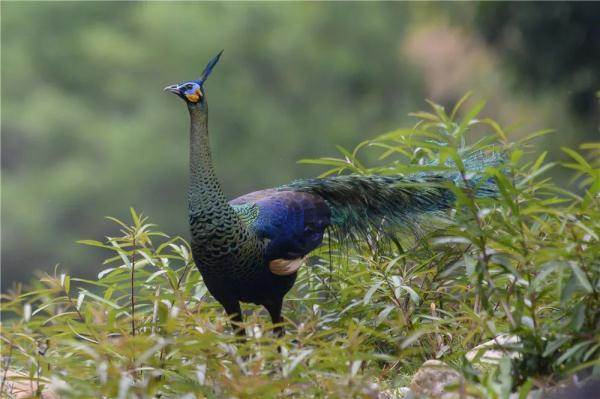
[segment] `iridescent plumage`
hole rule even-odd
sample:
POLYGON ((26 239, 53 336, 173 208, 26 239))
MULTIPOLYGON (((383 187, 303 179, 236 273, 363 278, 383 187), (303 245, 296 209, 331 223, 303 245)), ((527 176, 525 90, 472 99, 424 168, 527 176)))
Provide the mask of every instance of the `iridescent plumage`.
MULTIPOLYGON (((340 176, 317 179, 301 179, 280 187, 254 192, 228 202, 222 191, 212 165, 208 134, 208 106, 203 85, 220 57, 220 52, 207 66, 200 79, 169 86, 165 90, 175 93, 186 102, 190 115, 190 156, 189 217, 193 257, 209 291, 238 323, 242 321, 240 302, 248 302, 265 305, 274 323, 280 323, 283 298, 294 284, 297 270, 305 256, 321 245, 326 230, 331 229, 339 238, 348 242, 367 241, 375 234, 383 232, 393 234, 403 228, 416 229, 423 215, 440 214, 453 206, 454 196, 447 183, 460 184, 459 176, 449 173, 416 174, 411 176, 340 176)), ((487 159, 479 154, 467 161, 477 168, 497 163, 498 159, 487 159)), ((490 184, 475 182, 477 196, 493 195, 494 191, 490 184)), ((280 325, 277 333, 284 333, 280 325)))

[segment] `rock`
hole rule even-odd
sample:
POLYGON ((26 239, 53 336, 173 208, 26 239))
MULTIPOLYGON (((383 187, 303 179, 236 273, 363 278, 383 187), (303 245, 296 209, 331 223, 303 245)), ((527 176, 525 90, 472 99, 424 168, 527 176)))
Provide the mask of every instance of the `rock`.
POLYGON ((38 389, 38 381, 32 382, 27 374, 10 370, 0 370, 0 378, 5 377, 3 392, 0 393, 0 397, 4 397, 4 394, 11 398, 27 398, 38 397, 44 399, 57 399, 58 397, 51 387, 50 381, 42 378, 41 382, 43 385, 40 396, 35 396, 38 389))
POLYGON ((589 379, 583 382, 570 381, 570 382, 563 381, 563 384, 554 387, 537 398, 549 399, 600 399, 600 381, 599 377, 594 379, 589 379))
MULTIPOLYGON (((528 393, 526 398, 524 399, 543 399, 542 392, 541 390, 533 390, 528 393)), ((509 397, 509 399, 520 399, 520 394, 518 393, 511 393, 509 397)))
MULTIPOLYGON (((434 399, 452 399, 459 398, 459 393, 455 391, 447 392, 447 388, 451 385, 458 385, 461 381, 461 375, 456 371, 443 362, 438 360, 428 360, 421 366, 413 377, 410 384, 411 394, 415 397, 426 397, 434 399)), ((463 396, 463 398, 467 398, 471 396, 463 396)))
POLYGON ((483 352, 478 360, 482 363, 497 364, 501 358, 508 356, 512 359, 518 358, 520 355, 519 351, 511 350, 510 347, 514 347, 520 344, 520 340, 518 336, 510 335, 500 335, 495 338, 479 345, 475 347, 466 354, 466 358, 472 363, 480 351, 484 351, 483 352))
POLYGON ((390 389, 380 392, 378 399, 402 399, 415 398, 408 387, 397 387, 399 388, 390 389))

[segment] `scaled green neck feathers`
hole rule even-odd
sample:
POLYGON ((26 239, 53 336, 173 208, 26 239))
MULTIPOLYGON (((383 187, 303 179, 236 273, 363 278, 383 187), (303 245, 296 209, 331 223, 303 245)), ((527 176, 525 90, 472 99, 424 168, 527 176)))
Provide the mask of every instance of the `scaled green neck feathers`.
POLYGON ((190 134, 190 177, 188 197, 190 213, 196 213, 206 208, 230 208, 223 193, 213 168, 209 144, 208 129, 208 109, 206 103, 201 107, 196 105, 188 107, 191 121, 190 134))
POLYGON ((188 196, 189 217, 192 239, 192 248, 195 260, 205 279, 223 274, 237 276, 235 268, 239 265, 234 260, 241 258, 247 261, 254 261, 261 252, 255 236, 251 233, 233 208, 227 201, 215 174, 211 158, 208 135, 208 112, 206 103, 199 105, 192 105, 188 107, 191 119, 190 136, 190 180, 188 196), (240 249, 246 251, 243 256, 239 254, 240 249), (255 250, 250 254, 248 250, 255 250))

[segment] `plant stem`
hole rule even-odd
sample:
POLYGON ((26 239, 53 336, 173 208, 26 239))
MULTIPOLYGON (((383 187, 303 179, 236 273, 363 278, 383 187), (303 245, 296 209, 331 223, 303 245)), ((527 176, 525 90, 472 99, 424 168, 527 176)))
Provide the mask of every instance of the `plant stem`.
MULTIPOLYGON (((479 242, 480 252, 481 250, 480 263, 484 266, 482 273, 483 276, 493 290, 496 290, 497 288, 489 272, 489 264, 490 256, 487 251, 487 242, 483 225, 476 208, 476 198, 474 193, 470 186, 464 170, 460 170, 460 176, 465 185, 465 192, 470 201, 468 208, 471 210, 475 221, 479 228, 480 233, 479 242)), ((513 317, 509 307, 505 300, 500 295, 499 301, 512 328, 516 328, 517 324, 513 317)), ((489 304, 488 299, 484 294, 480 299, 484 301, 483 305, 488 311, 489 304)), ((479 285, 478 289, 483 295, 483 291, 479 285)))
POLYGON ((131 324, 132 336, 135 336, 135 299, 134 282, 135 264, 135 260, 136 242, 135 231, 133 237, 133 249, 131 257, 131 268, 132 266, 131 275, 131 324))
POLYGON ((179 290, 181 284, 183 279, 185 276, 190 265, 190 262, 186 262, 183 273, 179 277, 177 285, 176 290, 179 290))
POLYGON ((63 286, 63 292, 65 292, 65 294, 70 304, 75 310, 81 322, 85 323, 86 322, 85 319, 73 301, 70 295, 63 286))
POLYGON ((12 358, 12 352, 13 350, 12 337, 8 344, 9 346, 9 352, 7 358, 6 363, 4 366, 4 370, 2 380, 0 384, 0 395, 4 392, 4 388, 7 376, 8 371, 12 358))

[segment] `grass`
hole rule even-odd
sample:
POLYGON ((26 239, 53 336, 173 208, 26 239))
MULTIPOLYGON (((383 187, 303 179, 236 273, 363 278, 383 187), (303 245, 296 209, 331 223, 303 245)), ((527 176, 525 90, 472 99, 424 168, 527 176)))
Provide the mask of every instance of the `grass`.
MULTIPOLYGON (((179 397, 236 398, 275 397, 372 397, 407 385, 419 366, 427 359, 441 359, 461 374, 461 387, 448 388, 481 398, 507 398, 512 391, 525 395, 532 389, 551 387, 575 376, 580 381, 600 376, 600 143, 583 144, 579 150, 563 149, 570 160, 562 164, 548 163, 535 149, 534 140, 547 131, 537 132, 518 142, 510 142, 501 125, 489 119, 476 119, 485 104, 481 103, 462 113, 463 100, 448 114, 441 106, 431 103, 432 111, 413 114, 420 120, 415 127, 391 132, 360 144, 353 152, 340 148, 341 157, 305 161, 327 165, 330 173, 392 174, 452 170, 466 181, 492 181, 500 194, 494 198, 476 198, 470 184, 453 185, 457 207, 443 224, 433 218, 420 237, 375 253, 367 247, 347 249, 332 239, 308 259, 284 305, 287 335, 277 339, 265 313, 254 306, 245 306, 247 340, 236 338, 221 307, 210 297, 193 263, 188 243, 182 237, 170 237, 132 209, 130 222, 115 220, 115 234, 102 240, 80 241, 108 254, 96 280, 85 280, 60 272, 42 276, 25 288, 19 285, 2 295, 2 369, 19 373, 39 397, 46 384, 63 397, 179 397), (469 362, 465 354, 479 344, 504 334, 518 339, 499 347, 507 354, 496 364, 482 364, 477 357, 469 362), (475 151, 504 155, 506 164, 475 171, 466 169, 462 161, 475 151), (547 172, 552 168, 572 169, 572 192, 555 186, 547 172), (358 160, 367 150, 381 157, 377 167, 368 167, 358 160), (474 129, 484 133, 477 142, 470 137, 474 129)), ((2 391, 8 392, 6 373, 2 379, 2 391)))

